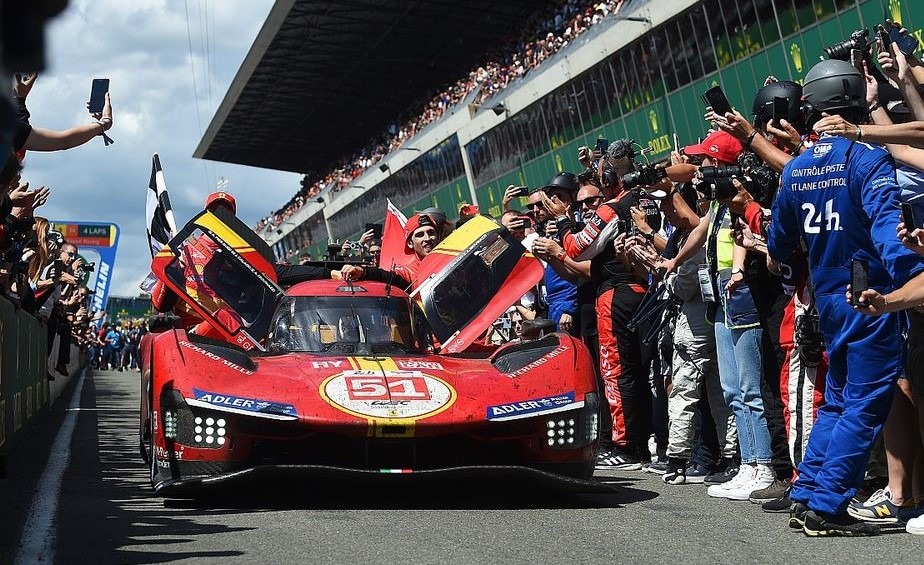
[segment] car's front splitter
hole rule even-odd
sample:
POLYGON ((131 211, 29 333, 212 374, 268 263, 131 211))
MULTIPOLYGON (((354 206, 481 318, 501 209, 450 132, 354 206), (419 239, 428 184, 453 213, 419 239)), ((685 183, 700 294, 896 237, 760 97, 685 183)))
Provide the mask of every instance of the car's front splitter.
POLYGON ((378 483, 411 483, 420 485, 453 483, 490 484, 495 486, 509 484, 521 489, 546 489, 542 492, 573 493, 613 492, 613 486, 591 479, 578 478, 536 468, 514 465, 492 466, 465 466, 428 470, 385 469, 379 470, 366 470, 316 465, 264 465, 214 476, 184 479, 159 483, 155 494, 170 498, 195 498, 205 496, 228 487, 240 488, 247 485, 288 484, 293 486, 293 490, 308 492, 313 488, 323 491, 330 482, 371 484, 378 483))

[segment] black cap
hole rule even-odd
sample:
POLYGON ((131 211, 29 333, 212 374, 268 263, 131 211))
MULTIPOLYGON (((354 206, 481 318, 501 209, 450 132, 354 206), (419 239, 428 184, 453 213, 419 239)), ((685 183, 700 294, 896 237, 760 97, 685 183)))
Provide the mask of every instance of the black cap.
POLYGON ((579 189, 579 182, 576 174, 568 172, 563 172, 556 175, 550 179, 542 189, 544 192, 549 193, 554 190, 564 190, 572 194, 576 194, 579 189))

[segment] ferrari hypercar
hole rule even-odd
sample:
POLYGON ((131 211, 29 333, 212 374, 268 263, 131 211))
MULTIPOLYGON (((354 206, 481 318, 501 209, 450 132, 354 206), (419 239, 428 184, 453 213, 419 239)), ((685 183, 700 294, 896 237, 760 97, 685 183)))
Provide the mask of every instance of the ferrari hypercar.
POLYGON ((332 476, 359 479, 388 476, 506 475, 590 489, 598 442, 599 397, 591 358, 583 343, 562 332, 496 346, 475 343, 492 321, 541 276, 541 265, 503 228, 484 217, 452 235, 420 264, 426 280, 409 294, 394 284, 368 281, 312 280, 282 290, 275 282, 270 249, 248 228, 222 209, 197 215, 155 258, 152 271, 192 309, 221 332, 221 339, 173 328, 146 336, 142 344, 142 401, 139 424, 141 453, 149 464, 154 492, 167 497, 195 496, 215 486, 253 477, 332 476))

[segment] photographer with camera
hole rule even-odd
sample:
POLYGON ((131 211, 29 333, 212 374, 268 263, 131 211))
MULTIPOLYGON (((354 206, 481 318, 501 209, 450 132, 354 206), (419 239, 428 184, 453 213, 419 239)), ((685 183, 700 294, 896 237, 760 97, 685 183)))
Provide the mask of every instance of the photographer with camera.
MULTIPOLYGON (((768 487, 752 493, 751 501, 766 503, 765 510, 787 507, 785 495, 795 466, 800 460, 814 418, 801 415, 803 403, 819 404, 813 383, 823 383, 824 366, 818 371, 823 344, 817 331, 800 333, 798 338, 807 342, 798 349, 804 356, 794 355, 796 348, 794 327, 797 311, 800 321, 814 317, 810 289, 806 289, 802 274, 808 272, 804 257, 796 254, 778 279, 766 271, 763 260, 749 260, 748 279, 765 333, 765 338, 775 355, 765 357, 762 387, 765 416, 769 427, 776 480, 768 487), (797 286, 803 299, 798 304, 795 297, 797 286)), ((713 179, 708 196, 729 207, 734 214, 743 218, 754 233, 765 235, 770 216, 765 210, 771 206, 779 184, 779 170, 805 147, 811 147, 813 136, 802 134, 806 130, 801 110, 802 87, 798 84, 769 78, 756 94, 753 103, 753 126, 734 110, 721 117, 706 115, 723 130, 730 133, 750 148, 739 155, 737 167, 725 167, 722 171, 703 168, 703 176, 713 179)), ((738 219, 731 226, 737 233, 738 219)))
MULTIPOLYGON (((675 258, 664 260, 660 265, 669 273, 695 255, 702 246, 706 246, 706 263, 699 266, 702 295, 715 319, 715 333, 720 377, 726 403, 734 413, 739 437, 742 464, 736 469, 732 461, 724 460, 718 473, 707 478, 707 483, 712 483, 707 492, 710 496, 740 500, 747 500, 753 491, 764 489, 773 484, 776 474, 769 466, 773 459, 770 434, 761 391, 764 369, 764 332, 758 307, 746 276, 746 266, 753 264, 745 249, 735 244, 731 234, 732 219, 727 206, 712 202, 709 213, 691 233, 675 258)), ((727 132, 719 131, 709 134, 702 143, 684 148, 686 154, 703 158, 697 188, 709 200, 728 196, 737 191, 727 173, 716 166, 735 166, 742 151, 741 143, 727 132)))
MULTIPOLYGON (((669 484, 702 483, 706 474, 699 461, 694 462, 694 441, 697 418, 704 427, 709 422, 714 422, 718 455, 725 461, 730 461, 735 457, 737 448, 737 431, 734 416, 724 400, 716 359, 715 335, 707 320, 707 308, 701 293, 698 268, 705 260, 705 248, 701 246, 694 256, 665 277, 664 282, 669 298, 680 303, 672 320, 670 374, 671 384, 668 399, 669 425, 668 460, 662 480, 669 484), (709 411, 711 418, 700 414, 700 405, 709 411)), ((692 232, 699 224, 697 193, 691 182, 674 185, 660 203, 661 209, 673 229, 661 252, 667 258, 674 257, 692 232)), ((635 245, 632 249, 646 264, 654 266, 658 260, 658 251, 652 245, 635 245)), ((703 431, 700 441, 711 444, 711 432, 703 431)), ((671 161, 680 162, 680 156, 675 152, 671 161)), ((697 460, 706 454, 700 453, 697 460)))
POLYGON ((648 441, 652 427, 652 403, 648 375, 653 354, 652 347, 641 343, 640 331, 631 330, 628 326, 647 290, 647 276, 643 269, 617 250, 635 230, 630 207, 638 205, 637 193, 623 188, 621 177, 635 170, 635 153, 632 140, 617 140, 611 144, 597 166, 604 199, 584 226, 576 233, 566 205, 544 196, 543 205, 554 216, 565 254, 577 261, 590 260, 590 278, 596 289, 596 303, 601 375, 612 419, 612 435, 613 449, 599 454, 597 469, 640 470, 643 461, 649 461, 648 441))
MULTIPOLYGON (((811 150, 790 162, 784 171, 781 189, 774 204, 767 246, 771 269, 786 260, 803 241, 807 248, 821 326, 827 344, 828 362, 825 403, 820 409, 790 496, 793 502, 792 520, 803 523, 805 535, 878 535, 879 527, 856 520, 844 512, 861 483, 872 444, 884 423, 892 403, 895 382, 903 369, 903 343, 898 316, 890 313, 874 319, 860 315, 844 302, 841 294, 855 272, 855 287, 868 285, 881 292, 899 286, 924 271, 924 259, 902 246, 894 234, 899 221, 898 190, 892 158, 885 150, 825 132, 811 150)), ((849 123, 859 123, 867 113, 865 77, 850 63, 832 59, 817 64, 807 73, 803 86, 808 127, 816 127, 824 114, 840 116, 849 123)))
MULTIPOLYGON (((68 377, 67 365, 70 361, 70 346, 71 326, 67 319, 65 299, 69 301, 79 283, 73 272, 75 261, 78 267, 82 261, 78 258, 76 245, 66 242, 61 243, 57 256, 48 262, 38 277, 37 287, 52 287, 43 297, 38 312, 39 317, 46 319, 47 329, 47 350, 51 356, 55 339, 58 338, 58 353, 54 371, 68 377), (42 281, 53 281, 52 285, 42 281)), ((54 243, 51 248, 58 244, 54 243)))

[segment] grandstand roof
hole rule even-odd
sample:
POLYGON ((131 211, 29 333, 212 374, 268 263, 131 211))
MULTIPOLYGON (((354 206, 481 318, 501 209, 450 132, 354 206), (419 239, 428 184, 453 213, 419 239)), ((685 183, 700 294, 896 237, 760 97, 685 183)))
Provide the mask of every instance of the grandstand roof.
POLYGON ((386 130, 392 121, 443 86, 454 82, 482 62, 486 55, 517 36, 536 14, 550 14, 555 2, 527 0, 427 0, 397 0, 386 2, 379 0, 277 0, 195 152, 193 157, 296 172, 328 171, 339 158, 349 155, 386 130))

